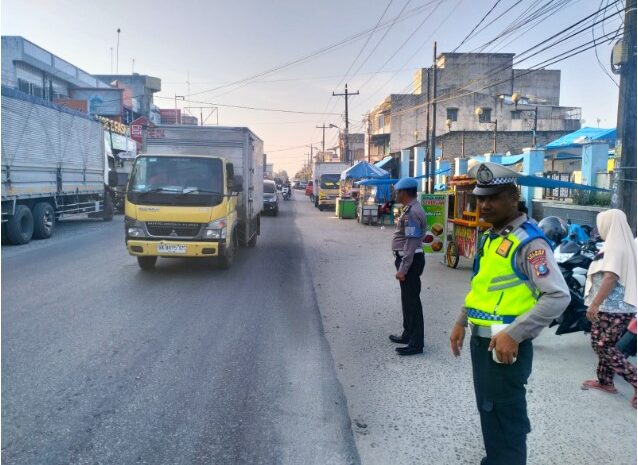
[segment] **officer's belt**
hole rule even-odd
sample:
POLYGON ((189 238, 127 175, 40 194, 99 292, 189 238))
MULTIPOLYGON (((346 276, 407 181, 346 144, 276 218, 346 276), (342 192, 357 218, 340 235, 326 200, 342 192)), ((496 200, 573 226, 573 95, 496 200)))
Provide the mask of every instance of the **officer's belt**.
MULTIPOLYGON (((397 258, 401 258, 405 256, 405 252, 396 250, 392 252, 397 258)), ((415 254, 423 253, 423 250, 419 248, 420 249, 416 249, 414 253, 415 254)))
POLYGON ((485 338, 491 338, 492 336, 492 331, 490 326, 481 326, 473 324, 470 324, 471 332, 472 336, 475 336, 485 338))
POLYGON ((516 316, 509 316, 497 315, 485 312, 471 308, 467 308, 467 317, 480 320, 485 320, 492 321, 498 323, 509 324, 513 322, 516 318, 516 316))

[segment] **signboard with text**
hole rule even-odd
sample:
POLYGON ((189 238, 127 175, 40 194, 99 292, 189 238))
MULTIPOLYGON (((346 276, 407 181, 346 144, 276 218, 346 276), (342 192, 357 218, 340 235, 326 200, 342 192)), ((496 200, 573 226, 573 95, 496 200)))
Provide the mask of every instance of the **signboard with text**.
POLYGON ((422 194, 421 199, 421 204, 424 210, 426 219, 426 231, 423 246, 424 253, 440 253, 445 251, 447 232, 447 209, 448 195, 442 194, 422 194))

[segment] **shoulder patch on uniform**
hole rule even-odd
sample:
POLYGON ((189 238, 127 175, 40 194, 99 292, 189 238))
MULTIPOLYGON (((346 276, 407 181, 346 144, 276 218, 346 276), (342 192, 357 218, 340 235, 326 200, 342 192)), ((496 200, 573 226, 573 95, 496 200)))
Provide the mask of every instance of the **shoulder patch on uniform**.
POLYGON ((547 262, 546 249, 537 249, 528 253, 527 258, 528 263, 532 266, 537 277, 541 277, 545 276, 549 274, 549 268, 547 262))
POLYGON ((504 239, 496 251, 497 254, 503 257, 507 257, 510 251, 513 244, 509 239, 504 239))

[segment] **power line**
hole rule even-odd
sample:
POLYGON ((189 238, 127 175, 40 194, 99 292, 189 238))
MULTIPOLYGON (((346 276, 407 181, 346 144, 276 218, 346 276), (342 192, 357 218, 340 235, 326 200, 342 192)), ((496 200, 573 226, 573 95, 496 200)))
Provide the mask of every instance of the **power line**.
MULTIPOLYGON (((362 38, 370 34, 377 30, 373 27, 357 33, 339 41, 323 47, 301 57, 292 60, 274 67, 252 75, 232 82, 209 89, 197 92, 190 95, 197 95, 212 92, 224 88, 242 84, 248 81, 251 81, 261 77, 306 61, 326 53, 334 49, 362 38)), ((384 28, 390 27, 396 23, 408 19, 412 14, 416 14, 425 9, 429 5, 423 5, 409 10, 403 14, 382 23, 379 27, 384 28)))
MULTIPOLYGON (((215 106, 234 108, 250 110, 258 111, 277 112, 297 114, 301 114, 312 115, 321 114, 318 112, 312 112, 292 110, 282 109, 269 108, 246 106, 241 105, 223 104, 219 103, 209 102, 190 100, 183 100, 188 103, 205 104, 215 106)), ((172 99, 172 97, 155 96, 155 98, 166 99, 172 99)), ((338 115, 338 113, 334 113, 331 115, 338 115)))
MULTIPOLYGON (((359 51, 357 55, 339 82, 335 87, 333 91, 337 89, 342 83, 342 82, 348 78, 350 72, 368 44, 375 33, 381 22, 394 0, 390 0, 386 6, 383 12, 379 18, 373 29, 372 33, 368 35, 365 42, 359 51)), ((385 32, 389 31, 389 27, 385 32)), ((401 14, 403 10, 402 11, 398 14, 401 14)))
POLYGON ((474 27, 470 32, 461 42, 452 52, 453 54, 457 50, 471 37, 474 32, 483 22, 491 13, 498 5, 501 1, 502 0, 496 0, 496 1, 493 5, 477 24, 474 27))

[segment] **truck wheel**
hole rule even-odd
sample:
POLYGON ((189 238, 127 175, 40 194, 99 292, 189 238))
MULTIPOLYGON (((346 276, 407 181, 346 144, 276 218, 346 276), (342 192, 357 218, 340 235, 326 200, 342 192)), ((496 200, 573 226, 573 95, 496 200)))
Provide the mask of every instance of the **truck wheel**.
POLYGON ((35 205, 33 212, 34 228, 33 237, 37 239, 47 239, 52 236, 55 226, 55 215, 53 207, 47 202, 42 202, 35 205))
POLYGON ((257 242, 257 233, 255 233, 249 241, 248 240, 247 247, 252 248, 256 246, 257 242))
POLYGON ((28 243, 32 238, 34 230, 34 224, 32 212, 29 208, 23 205, 17 205, 16 207, 15 214, 9 219, 7 227, 7 235, 10 243, 16 245, 20 245, 28 243))
POLYGON ((105 192, 104 202, 103 207, 103 214, 102 219, 106 222, 112 221, 114 214, 114 206, 112 197, 109 192, 105 192))
POLYGON ((219 264, 221 269, 229 269, 232 267, 237 249, 237 242, 235 232, 233 232, 232 240, 230 247, 226 248, 223 255, 219 259, 219 264))
POLYGON ((139 267, 143 270, 150 270, 154 269, 155 266, 157 261, 158 256, 138 256, 137 259, 139 267))

